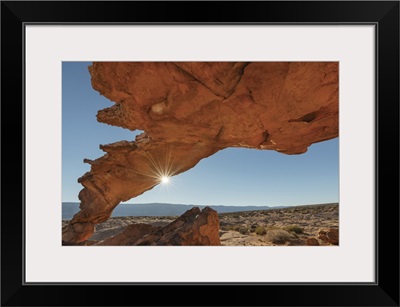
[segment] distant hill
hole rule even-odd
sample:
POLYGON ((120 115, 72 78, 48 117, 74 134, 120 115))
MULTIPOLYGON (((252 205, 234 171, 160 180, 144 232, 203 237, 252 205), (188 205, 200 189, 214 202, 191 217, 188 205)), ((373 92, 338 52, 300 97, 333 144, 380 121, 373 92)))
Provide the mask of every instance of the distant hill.
MULTIPOLYGON (((178 216, 182 214, 186 211, 194 207, 195 205, 172 204, 158 203, 148 203, 146 204, 121 204, 117 206, 113 212, 112 217, 131 216, 178 216)), ((218 205, 214 206, 208 206, 220 213, 239 212, 244 211, 265 210, 281 208, 285 208, 285 206, 270 207, 268 206, 223 206, 218 205)), ((69 202, 62 202, 62 220, 70 220, 79 210, 79 203, 69 202)), ((196 206, 202 209, 206 206, 196 206)))

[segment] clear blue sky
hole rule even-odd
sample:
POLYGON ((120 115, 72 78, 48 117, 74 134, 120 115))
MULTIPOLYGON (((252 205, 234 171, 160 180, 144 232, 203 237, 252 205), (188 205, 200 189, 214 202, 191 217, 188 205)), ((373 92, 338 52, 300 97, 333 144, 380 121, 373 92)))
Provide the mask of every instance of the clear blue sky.
MULTIPOLYGON (((339 196, 338 138, 311 145, 307 153, 300 155, 285 155, 274 151, 236 148, 228 148, 200 161, 197 166, 186 172, 171 178, 171 184, 167 186, 160 185, 127 202, 130 203, 149 203, 153 202, 204 205, 265 205, 270 206, 310 204, 338 202, 339 196)), ((90 62, 64 62, 62 69, 62 202, 78 202, 78 194, 82 187, 76 180, 90 169, 90 165, 82 163, 84 158, 95 159, 105 154, 99 148, 99 144, 105 144, 123 140, 134 140, 135 135, 139 133, 97 122, 96 115, 98 111, 114 104, 91 87, 90 76, 88 69, 90 62)))

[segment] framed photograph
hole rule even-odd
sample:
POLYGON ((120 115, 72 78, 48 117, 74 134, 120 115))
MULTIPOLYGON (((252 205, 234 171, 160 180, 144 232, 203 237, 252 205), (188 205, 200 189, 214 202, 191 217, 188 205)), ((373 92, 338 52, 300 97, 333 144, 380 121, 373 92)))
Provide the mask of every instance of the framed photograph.
POLYGON ((323 1, 273 2, 135 2, 23 2, 3 1, 1 5, 2 47, 2 100, 1 305, 6 306, 167 306, 174 305, 283 306, 399 306, 399 1, 327 2, 323 1), (144 290, 155 291, 161 295, 146 296, 144 290))

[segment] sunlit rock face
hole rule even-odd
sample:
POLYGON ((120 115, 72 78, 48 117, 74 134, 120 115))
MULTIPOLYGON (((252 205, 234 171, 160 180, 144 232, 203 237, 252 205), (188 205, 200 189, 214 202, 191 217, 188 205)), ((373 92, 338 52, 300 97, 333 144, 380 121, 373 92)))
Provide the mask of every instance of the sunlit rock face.
POLYGON ((107 154, 93 161, 84 159, 92 168, 78 180, 84 187, 80 193, 81 209, 63 229, 63 242, 70 244, 79 243, 89 238, 94 230, 94 224, 102 222, 109 218, 114 208, 121 202, 137 196, 159 184, 162 176, 173 176, 192 168, 201 160, 227 147, 243 147, 264 150, 273 150, 286 154, 303 154, 311 144, 338 137, 338 62, 155 62, 96 62, 89 67, 93 88, 115 103, 112 107, 99 111, 96 117, 100 122, 133 130, 139 129, 146 131, 135 139, 99 146, 107 154))

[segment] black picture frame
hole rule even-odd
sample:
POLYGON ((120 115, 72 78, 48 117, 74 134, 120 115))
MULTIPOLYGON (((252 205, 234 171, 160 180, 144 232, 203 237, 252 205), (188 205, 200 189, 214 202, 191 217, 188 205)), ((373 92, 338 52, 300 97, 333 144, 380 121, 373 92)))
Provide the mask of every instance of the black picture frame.
POLYGON ((202 2, 106 1, 94 2, 68 1, 2 1, 1 6, 1 190, 1 306, 126 306, 133 305, 156 306, 209 306, 213 305, 228 306, 399 306, 399 1, 349 1, 345 2, 311 1, 202 2), (192 23, 239 24, 373 24, 376 30, 376 182, 376 282, 365 284, 340 283, 334 284, 284 284, 241 283, 221 284, 217 283, 131 284, 25 284, 23 273, 24 263, 23 216, 24 196, 24 141, 24 26, 30 23, 56 24, 87 23, 162 23, 187 24, 192 23), (147 296, 143 290, 152 291, 154 295, 147 296), (183 297, 191 297, 189 302, 183 297))

